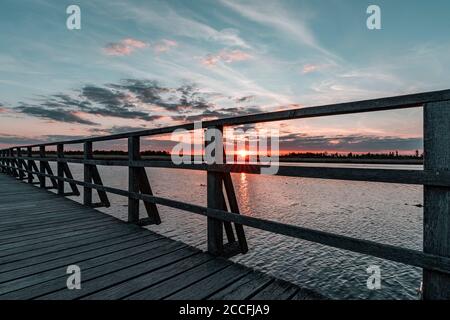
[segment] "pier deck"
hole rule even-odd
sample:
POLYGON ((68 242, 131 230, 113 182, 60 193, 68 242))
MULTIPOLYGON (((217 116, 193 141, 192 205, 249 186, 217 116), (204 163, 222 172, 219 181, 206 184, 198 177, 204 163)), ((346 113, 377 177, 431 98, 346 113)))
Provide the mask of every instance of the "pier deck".
POLYGON ((127 223, 96 210, 32 185, 20 182, 13 177, 0 174, 0 299, 182 299, 312 299, 321 297, 310 291, 243 266, 211 255, 177 241, 172 240, 136 225, 127 223), (69 276, 66 269, 70 265, 77 265, 81 270, 81 289, 68 290, 66 282, 69 276))

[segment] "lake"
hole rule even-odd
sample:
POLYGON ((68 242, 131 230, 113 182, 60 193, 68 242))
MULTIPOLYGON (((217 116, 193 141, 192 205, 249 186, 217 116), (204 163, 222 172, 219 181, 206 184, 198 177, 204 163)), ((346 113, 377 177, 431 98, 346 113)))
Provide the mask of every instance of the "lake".
MULTIPOLYGON (((284 177, 241 174, 232 174, 236 192, 242 214, 305 227, 418 250, 422 250, 423 186, 284 177)), ((421 280, 421 269, 288 237, 245 227, 249 248, 248 254, 236 256, 232 260, 321 293, 334 299, 417 299, 421 280), (381 271, 381 290, 369 290, 366 285, 369 275, 366 270, 371 265, 379 266, 381 271)), ((155 195, 206 206, 206 173, 188 170, 157 168, 146 168, 155 195)), ((146 227, 158 233, 202 249, 206 249, 206 217, 158 205, 162 221, 160 225, 146 227)), ((98 166, 104 185, 124 189, 128 188, 128 172, 126 167, 106 167, 98 166)), ((99 209, 121 219, 127 219, 127 198, 110 194, 111 207, 99 209)), ((423 169, 418 165, 297 164, 295 165, 397 169, 423 169)), ((82 180, 82 165, 70 164, 74 178, 82 180)), ((141 203, 141 217, 147 216, 141 203)), ((83 197, 76 197, 77 202, 83 197)))

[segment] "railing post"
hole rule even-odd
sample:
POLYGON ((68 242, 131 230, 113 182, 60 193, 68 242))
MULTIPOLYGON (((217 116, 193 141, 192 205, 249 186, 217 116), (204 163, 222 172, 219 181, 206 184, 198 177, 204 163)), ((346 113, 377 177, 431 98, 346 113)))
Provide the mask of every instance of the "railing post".
POLYGON ((18 147, 16 149, 17 154, 16 154, 19 179, 22 180, 24 179, 25 175, 22 169, 27 169, 22 166, 22 162, 21 155, 22 157, 21 149, 22 148, 18 147))
POLYGON ((11 148, 7 150, 8 157, 9 157, 8 161, 9 165, 9 173, 11 176, 15 176, 14 166, 14 162, 12 158, 13 156, 13 149, 11 148))
MULTIPOLYGON (((140 137, 136 136, 128 137, 128 161, 129 159, 128 191, 132 193, 139 193, 139 178, 138 176, 139 172, 138 168, 132 166, 132 162, 139 160, 140 150, 140 137)), ((128 197, 128 222, 133 223, 137 223, 139 220, 139 199, 128 197)))
MULTIPOLYGON (((88 206, 92 206, 92 188, 86 187, 85 185, 83 193, 83 201, 84 205, 88 206)), ((93 158, 93 146, 92 142, 88 141, 84 143, 84 160, 89 160, 93 158)), ((91 165, 84 163, 84 182, 87 183, 92 183, 92 174, 91 165)))
MULTIPOLYGON (((32 184, 33 182, 33 176, 31 172, 33 171, 33 168, 32 163, 33 163, 31 159, 30 158, 27 162, 28 166, 28 183, 32 184)), ((27 147, 27 157, 31 158, 32 156, 32 149, 31 147, 27 147)))
MULTIPOLYGON (((64 171, 63 162, 58 161, 57 164, 57 174, 58 178, 63 178, 64 176, 64 171)), ((58 179, 57 184, 57 191, 59 195, 64 195, 64 181, 60 179, 58 179)), ((63 158, 64 156, 64 145, 62 144, 58 144, 57 147, 57 156, 58 160, 63 158)))
MULTIPOLYGON (((450 188, 445 187, 424 186, 424 192, 423 252, 441 256, 450 257, 450 188)), ((424 105, 424 170, 442 170, 446 171, 450 170, 450 101, 432 103, 424 105)), ((450 275, 434 271, 423 269, 423 299, 430 300, 450 299, 450 275)))
POLYGON ((0 172, 3 173, 5 172, 5 168, 2 166, 6 165, 5 162, 4 155, 5 157, 4 152, 4 150, 1 150, 0 153, 2 168, 1 166, 0 172))
POLYGON ((43 157, 44 159, 46 155, 45 146, 40 146, 39 149, 39 156, 41 160, 39 162, 39 170, 42 175, 39 175, 40 186, 41 188, 45 188, 46 186, 46 180, 44 175, 42 174, 45 174, 45 162, 43 161, 43 157))
MULTIPOLYGON (((223 209, 225 204, 223 203, 224 199, 223 188, 223 177, 222 173, 218 172, 207 171, 207 207, 214 209, 223 209)), ((207 240, 208 252, 214 255, 222 255, 224 251, 223 234, 223 221, 214 218, 207 217, 207 240)), ((206 147, 211 144, 215 144, 214 149, 215 151, 214 158, 217 162, 217 152, 218 148, 224 148, 218 140, 210 141, 207 137, 205 140, 205 156, 206 154, 206 147)), ((211 127, 207 129, 206 136, 208 136, 208 130, 220 130, 220 128, 211 127)))

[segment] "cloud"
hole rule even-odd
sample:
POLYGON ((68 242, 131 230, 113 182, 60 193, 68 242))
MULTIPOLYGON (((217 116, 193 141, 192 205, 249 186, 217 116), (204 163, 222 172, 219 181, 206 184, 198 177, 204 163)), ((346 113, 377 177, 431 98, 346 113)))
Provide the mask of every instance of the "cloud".
POLYGON ((162 53, 167 52, 178 46, 178 43, 176 42, 177 41, 164 39, 158 42, 153 45, 153 50, 158 53, 162 53))
POLYGON ((87 125, 97 125, 93 122, 80 117, 73 111, 69 111, 62 108, 48 109, 38 105, 30 105, 25 103, 21 103, 15 110, 27 115, 45 119, 61 122, 75 123, 87 125))
POLYGON ((213 104, 207 101, 208 94, 200 92, 198 88, 193 84, 187 84, 174 88, 164 87, 154 80, 128 79, 124 79, 121 84, 111 85, 115 88, 128 91, 134 95, 137 100, 143 103, 157 106, 168 111, 177 112, 188 112, 194 110, 202 110, 213 107, 213 104))
POLYGON ((74 92, 60 93, 47 96, 41 96, 32 103, 21 103, 11 110, 31 116, 60 122, 75 123, 94 126, 98 124, 86 117, 90 115, 104 117, 114 117, 120 119, 131 119, 147 121, 153 121, 165 117, 169 119, 180 115, 180 119, 199 112, 205 112, 205 116, 214 116, 215 104, 208 100, 213 96, 217 96, 217 93, 203 92, 194 84, 188 83, 175 87, 163 86, 154 80, 136 79, 125 79, 117 83, 112 83, 101 86, 89 84, 83 86, 74 92))
POLYGON ((129 55, 135 51, 135 50, 144 48, 148 46, 148 44, 142 41, 136 39, 130 38, 126 38, 118 42, 113 42, 106 45, 103 49, 105 54, 113 56, 122 56, 129 55))
POLYGON ((96 134, 106 134, 110 135, 136 131, 142 130, 146 128, 145 126, 111 126, 113 127, 100 129, 101 128, 94 128, 89 131, 93 133, 96 134))
POLYGON ((237 103, 243 103, 248 102, 254 99, 256 97, 252 95, 247 95, 249 96, 238 97, 240 98, 236 98, 233 100, 237 103))
POLYGON ((14 145, 33 144, 37 144, 42 142, 41 138, 36 138, 21 136, 14 135, 2 133, 0 133, 0 144, 5 145, 14 145))
POLYGON ((242 16, 257 23, 276 29, 285 35, 289 36, 293 39, 299 41, 303 44, 324 54, 331 57, 335 57, 336 56, 320 45, 314 34, 304 22, 305 18, 297 15, 299 14, 294 15, 285 8, 281 6, 276 2, 266 2, 263 6, 258 3, 260 2, 240 2, 229 0, 221 0, 222 4, 238 13, 242 16))
POLYGON ((410 138, 406 138, 395 136, 352 135, 346 135, 324 136, 320 135, 314 136, 300 133, 300 134, 293 133, 280 137, 280 149, 285 150, 325 151, 338 151, 345 152, 349 151, 358 152, 378 152, 390 150, 408 151, 411 150, 422 149, 423 145, 423 139, 415 137, 410 138))
POLYGON ((253 57, 248 53, 244 52, 240 50, 223 50, 216 54, 210 54, 206 56, 206 57, 202 59, 202 64, 206 65, 207 66, 213 66, 220 62, 229 63, 248 60, 253 57))
POLYGON ((69 140, 81 139, 86 138, 86 136, 76 135, 45 135, 38 137, 30 137, 18 135, 14 135, 2 133, 0 133, 0 145, 9 145, 13 146, 22 145, 28 145, 45 143, 62 141, 69 140))
POLYGON ((253 107, 248 107, 244 109, 235 107, 219 109, 209 109, 205 110, 201 113, 197 114, 181 115, 172 116, 172 119, 178 121, 193 122, 209 120, 242 115, 249 114, 259 113, 263 110, 261 108, 256 106, 251 106, 253 107))
POLYGON ((252 47, 244 40, 240 36, 238 30, 232 28, 216 29, 191 17, 187 17, 185 13, 179 14, 166 3, 148 8, 143 6, 121 3, 116 3, 120 10, 132 16, 138 23, 150 25, 157 29, 176 36, 199 40, 214 42, 229 46, 248 48, 252 47))
POLYGON ((307 64, 303 66, 302 73, 305 74, 311 73, 316 71, 319 70, 320 66, 318 65, 311 64, 307 64))

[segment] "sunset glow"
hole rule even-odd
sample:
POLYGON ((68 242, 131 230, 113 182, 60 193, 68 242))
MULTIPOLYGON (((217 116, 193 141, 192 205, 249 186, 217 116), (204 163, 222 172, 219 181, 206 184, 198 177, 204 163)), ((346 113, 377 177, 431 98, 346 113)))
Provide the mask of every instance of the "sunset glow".
MULTIPOLYGON (((379 1, 391 13, 384 17, 384 22, 397 32, 370 32, 355 18, 355 10, 366 11, 360 1, 350 0, 343 3, 326 2, 276 1, 261 7, 257 1, 237 1, 231 0, 183 2, 129 1, 100 6, 97 2, 82 2, 83 24, 81 30, 69 30, 53 24, 63 20, 60 5, 53 1, 43 0, 45 7, 33 2, 25 4, 15 1, 5 1, 0 12, 3 44, 0 53, 0 147, 110 134, 153 128, 203 120, 390 96, 427 90, 439 90, 450 81, 450 74, 443 72, 450 63, 446 10, 429 4, 416 3, 413 7, 404 1, 379 1), (431 12, 421 18, 422 24, 411 24, 402 18, 405 4, 413 14, 431 12), (349 42, 345 46, 335 34, 337 26, 346 26, 341 30, 349 42), (386 49, 385 42, 398 44, 386 49), (342 15, 332 14, 338 10, 342 15)), ((280 153, 301 152, 375 153, 398 151, 409 155, 422 148, 422 115, 420 109, 377 112, 369 116, 362 114, 270 123, 264 126, 280 127, 280 153)), ((170 151, 170 140, 156 138, 145 141, 145 148, 170 151)), ((115 148, 126 149, 126 144, 121 142, 115 148)), ((108 147, 100 143, 97 148, 108 147)))

